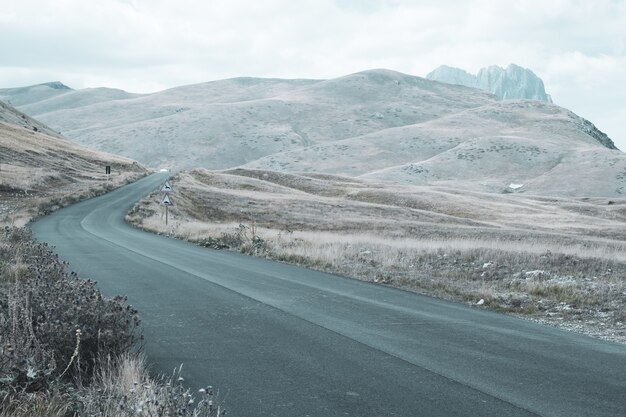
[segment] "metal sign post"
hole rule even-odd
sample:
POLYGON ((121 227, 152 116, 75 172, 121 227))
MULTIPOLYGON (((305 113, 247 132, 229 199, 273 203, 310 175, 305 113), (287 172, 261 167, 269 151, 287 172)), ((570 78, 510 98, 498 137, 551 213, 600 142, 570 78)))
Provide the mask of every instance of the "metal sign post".
POLYGON ((161 203, 161 205, 165 206, 165 224, 168 225, 168 208, 173 205, 173 201, 171 199, 169 195, 169 193, 173 191, 173 189, 168 179, 164 184, 161 188, 161 190, 164 194, 161 203))
POLYGON ((165 194, 162 199, 161 204, 165 206, 165 211, 166 215, 165 219, 166 226, 168 223, 168 208, 174 204, 168 194, 165 194))

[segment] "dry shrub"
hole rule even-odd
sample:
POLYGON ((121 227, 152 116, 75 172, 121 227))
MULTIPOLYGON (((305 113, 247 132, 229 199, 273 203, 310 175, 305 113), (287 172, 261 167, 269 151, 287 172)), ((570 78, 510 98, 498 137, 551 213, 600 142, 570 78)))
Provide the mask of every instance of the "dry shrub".
POLYGON ((139 324, 137 313, 131 306, 126 305, 124 297, 106 298, 101 295, 94 282, 79 279, 74 273, 65 273, 63 264, 47 246, 33 242, 27 229, 6 228, 3 232, 0 259, 0 395, 4 397, 22 397, 28 393, 44 392, 53 384, 60 380, 89 379, 97 358, 103 355, 117 355, 129 350, 136 338, 136 329, 139 324))
POLYGON ((172 376, 153 379, 147 373, 143 357, 135 355, 124 354, 113 360, 109 358, 99 364, 94 377, 94 383, 81 393, 77 413, 82 416, 102 417, 168 416, 191 417, 218 417, 225 414, 223 406, 217 402, 213 390, 210 386, 200 390, 199 398, 195 398, 188 389, 183 387, 183 380, 181 376, 182 366, 174 370, 172 376))
POLYGON ((69 405, 64 397, 58 394, 51 395, 47 393, 36 393, 30 395, 27 401, 4 401, 0 402, 2 406, 0 409, 0 417, 64 417, 68 415, 69 405))
POLYGON ((154 379, 149 377, 144 361, 132 349, 139 321, 136 311, 126 303, 124 297, 106 298, 101 295, 93 281, 81 280, 73 273, 65 273, 65 265, 46 245, 33 242, 27 229, 7 227, 0 232, 0 417, 65 417, 131 417, 147 416, 218 417, 224 413, 223 406, 218 403, 211 386, 201 390, 197 399, 182 385, 181 366, 171 376, 154 379))
POLYGON ((270 249, 267 240, 263 238, 258 234, 258 230, 255 224, 250 225, 241 224, 231 232, 222 232, 219 237, 208 236, 198 243, 203 246, 215 249, 226 249, 235 250, 246 254, 255 255, 266 254, 270 249))

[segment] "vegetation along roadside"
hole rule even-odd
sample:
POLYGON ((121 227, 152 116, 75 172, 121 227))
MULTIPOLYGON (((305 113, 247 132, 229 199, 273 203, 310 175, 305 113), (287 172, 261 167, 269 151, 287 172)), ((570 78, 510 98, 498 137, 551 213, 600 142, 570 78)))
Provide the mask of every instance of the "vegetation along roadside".
POLYGON ((170 207, 170 223, 165 226, 159 193, 155 193, 138 203, 127 216, 127 221, 140 228, 185 239, 213 249, 228 249, 425 294, 516 315, 616 342, 626 342, 626 200, 554 198, 478 193, 435 187, 399 186, 353 178, 313 174, 302 175, 252 170, 209 171, 199 169, 181 173, 172 178, 174 207, 170 207))
POLYGON ((148 170, 130 160, 85 149, 59 137, 46 135, 35 129, 0 123, 0 417, 133 416, 153 415, 200 416, 219 416, 223 411, 214 400, 212 388, 208 387, 194 396, 183 386, 180 367, 170 375, 156 378, 151 376, 140 352, 141 334, 139 314, 122 296, 108 298, 102 295, 93 281, 82 279, 75 274, 66 271, 66 266, 47 245, 34 242, 26 224, 33 219, 65 206, 109 191, 148 174, 148 170), (106 176, 105 165, 111 166, 111 174, 106 176))
POLYGON ((148 374, 145 362, 138 352, 138 342, 140 338, 140 322, 137 311, 121 296, 111 298, 103 297, 93 281, 80 279, 76 274, 64 271, 66 266, 47 245, 33 242, 28 229, 5 226, 0 232, 0 417, 131 416, 219 416, 222 411, 217 404, 213 406, 213 394, 211 386, 194 396, 183 386, 180 367, 169 377, 153 378, 148 374))

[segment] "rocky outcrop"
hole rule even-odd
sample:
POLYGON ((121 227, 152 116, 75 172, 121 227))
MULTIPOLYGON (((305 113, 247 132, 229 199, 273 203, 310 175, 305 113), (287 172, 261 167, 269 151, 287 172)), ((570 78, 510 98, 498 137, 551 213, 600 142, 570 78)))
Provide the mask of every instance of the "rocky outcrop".
POLYGON ((607 134, 601 131, 591 122, 579 116, 579 125, 583 131, 607 148, 614 150, 618 149, 615 145, 613 141, 609 138, 607 134))
POLYGON ((481 89, 492 93, 501 99, 529 99, 543 101, 553 103, 550 95, 546 93, 543 81, 529 69, 512 64, 505 69, 498 66, 491 66, 480 70, 477 75, 471 74, 462 69, 443 65, 433 71, 427 75, 428 79, 451 84, 463 85, 469 87, 481 89))

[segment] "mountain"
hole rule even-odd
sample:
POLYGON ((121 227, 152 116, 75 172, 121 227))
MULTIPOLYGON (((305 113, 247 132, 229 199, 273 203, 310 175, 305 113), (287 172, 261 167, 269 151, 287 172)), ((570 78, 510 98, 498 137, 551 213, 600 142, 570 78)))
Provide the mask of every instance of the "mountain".
POLYGON ((58 81, 55 81, 26 87, 10 88, 0 89, 0 100, 5 102, 7 104, 17 107, 25 105, 43 100, 72 91, 71 88, 58 81))
POLYGON ((385 70, 373 70, 329 80, 292 80, 249 78, 237 78, 175 88, 151 94, 69 108, 65 105, 54 110, 50 106, 52 100, 46 100, 44 113, 36 111, 38 103, 31 103, 20 108, 63 133, 67 137, 87 146, 130 157, 148 165, 179 168, 202 167, 217 169, 234 167, 272 154, 366 134, 389 128, 422 122, 492 102, 492 95, 462 87, 436 83, 421 78, 385 70))
POLYGON ((105 97, 100 90, 78 90, 23 105, 23 109, 79 143, 136 159, 149 166, 179 169, 201 167, 212 169, 244 168, 290 172, 317 172, 405 183, 435 185, 489 192, 524 192, 529 194, 587 196, 618 196, 626 194, 626 155, 615 149, 613 142, 590 122, 552 103, 533 100, 500 100, 490 93, 475 88, 443 83, 387 70, 371 70, 328 80, 237 78, 180 87, 145 95, 112 94, 105 97), (82 105, 76 105, 70 97, 80 97, 82 105))
POLYGON ((469 87, 476 88, 491 92, 501 99, 529 99, 549 102, 552 103, 551 96, 546 93, 543 81, 529 69, 512 64, 505 69, 498 66, 492 66, 480 69, 477 75, 471 74, 462 69, 442 65, 427 75, 426 78, 432 80, 446 83, 462 85, 469 87))

